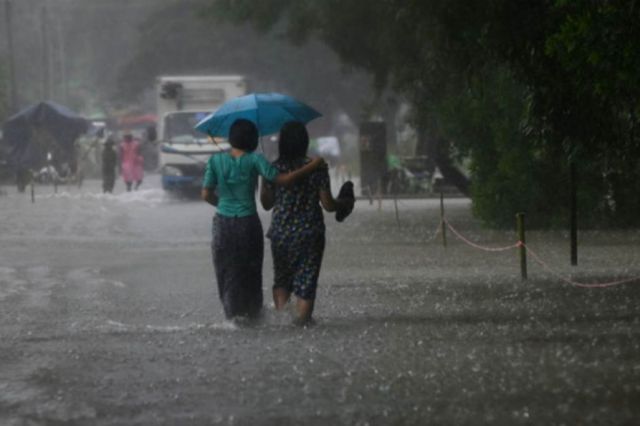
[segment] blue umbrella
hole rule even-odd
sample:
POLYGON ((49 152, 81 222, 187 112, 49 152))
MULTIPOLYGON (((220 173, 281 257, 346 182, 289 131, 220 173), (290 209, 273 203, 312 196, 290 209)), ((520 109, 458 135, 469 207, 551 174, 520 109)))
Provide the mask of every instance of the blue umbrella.
POLYGON ((256 125, 261 136, 277 133, 286 122, 293 121, 298 121, 306 124, 321 115, 318 111, 291 97, 275 93, 256 93, 232 99, 224 103, 218 110, 202 119, 194 128, 199 131, 212 136, 228 137, 230 128, 234 121, 238 119, 246 119, 251 121, 256 125))

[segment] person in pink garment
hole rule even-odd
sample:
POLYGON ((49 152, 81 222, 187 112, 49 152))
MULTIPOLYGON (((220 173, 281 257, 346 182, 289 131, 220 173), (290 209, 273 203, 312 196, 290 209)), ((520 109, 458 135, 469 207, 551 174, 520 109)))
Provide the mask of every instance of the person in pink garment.
POLYGON ((141 184, 143 179, 143 158, 140 151, 140 143, 132 138, 134 137, 130 133, 126 133, 123 138, 123 140, 120 144, 119 148, 120 166, 121 174, 126 185, 127 191, 131 191, 134 182, 136 191, 141 184))

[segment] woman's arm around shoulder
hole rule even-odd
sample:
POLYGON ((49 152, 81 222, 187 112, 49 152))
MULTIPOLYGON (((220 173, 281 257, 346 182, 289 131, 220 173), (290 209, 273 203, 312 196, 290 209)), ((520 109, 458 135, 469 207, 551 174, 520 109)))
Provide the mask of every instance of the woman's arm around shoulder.
POLYGON ((326 163, 322 157, 314 159, 304 166, 294 171, 287 173, 279 173, 279 171, 261 155, 259 153, 253 157, 256 159, 254 164, 257 166, 258 173, 267 180, 281 186, 290 186, 301 179, 309 175, 314 171, 323 166, 326 167, 326 163))
POLYGON ((321 156, 312 160, 304 166, 294 171, 287 173, 281 173, 276 177, 274 181, 277 185, 286 186, 290 186, 301 179, 308 176, 316 170, 322 167, 326 167, 326 162, 321 156))

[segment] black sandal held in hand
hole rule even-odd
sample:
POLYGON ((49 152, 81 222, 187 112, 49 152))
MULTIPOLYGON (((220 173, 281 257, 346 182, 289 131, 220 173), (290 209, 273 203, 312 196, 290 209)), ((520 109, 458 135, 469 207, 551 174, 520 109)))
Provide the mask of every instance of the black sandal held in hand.
POLYGON ((336 220, 341 223, 345 218, 349 216, 353 209, 355 201, 354 186, 351 181, 347 181, 341 187, 337 198, 338 204, 336 211, 336 220))

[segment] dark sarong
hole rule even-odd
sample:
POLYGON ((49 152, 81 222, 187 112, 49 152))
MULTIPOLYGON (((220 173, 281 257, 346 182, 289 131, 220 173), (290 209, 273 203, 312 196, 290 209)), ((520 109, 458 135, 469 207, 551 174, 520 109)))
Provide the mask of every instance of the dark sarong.
POLYGON ((109 192, 109 193, 113 192, 114 187, 115 183, 115 174, 111 174, 103 173, 103 192, 109 192))
POLYGON ((213 220, 212 256, 219 292, 219 296, 223 306, 226 318, 230 319, 237 316, 255 317, 259 315, 263 304, 262 283, 262 268, 264 252, 264 243, 263 230, 259 218, 257 214, 246 217, 228 217, 216 215, 213 220))
POLYGON ((112 192, 115 184, 116 174, 116 168, 117 158, 115 150, 113 148, 113 142, 106 145, 103 151, 102 158, 103 192, 112 192))

